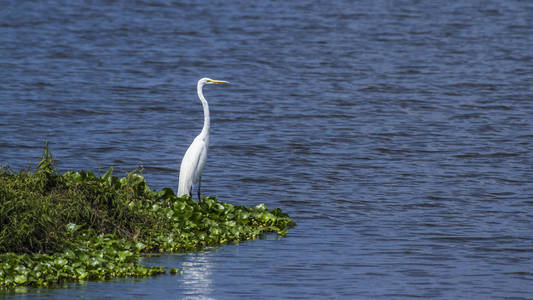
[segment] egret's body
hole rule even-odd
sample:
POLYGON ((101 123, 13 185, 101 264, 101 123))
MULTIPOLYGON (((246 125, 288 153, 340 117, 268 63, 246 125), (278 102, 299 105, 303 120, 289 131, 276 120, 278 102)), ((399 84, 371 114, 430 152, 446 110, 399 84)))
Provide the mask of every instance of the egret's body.
POLYGON ((187 150, 182 160, 179 175, 178 196, 192 195, 192 189, 194 184, 198 183, 198 198, 200 201, 200 195, 201 175, 206 162, 209 142, 210 116, 208 103, 204 97, 202 90, 204 85, 206 84, 229 83, 225 81, 214 80, 207 78, 203 78, 198 81, 197 88, 198 96, 202 104, 204 113, 204 124, 201 132, 194 140, 187 150))

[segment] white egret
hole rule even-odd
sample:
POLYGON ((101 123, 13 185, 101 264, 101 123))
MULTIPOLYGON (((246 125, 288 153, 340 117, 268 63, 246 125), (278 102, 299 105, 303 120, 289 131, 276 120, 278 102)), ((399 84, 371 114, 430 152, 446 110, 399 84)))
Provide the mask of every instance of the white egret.
POLYGON ((203 78, 198 81, 197 88, 197 94, 202 103, 204 114, 204 124, 201 132, 194 140, 187 150, 182 160, 179 174, 178 197, 186 195, 192 195, 193 184, 198 184, 197 190, 198 192, 198 200, 200 200, 201 175, 206 162, 209 140, 210 118, 208 103, 204 97, 202 90, 204 85, 209 84, 215 84, 230 83, 226 81, 214 80, 207 78, 203 78))

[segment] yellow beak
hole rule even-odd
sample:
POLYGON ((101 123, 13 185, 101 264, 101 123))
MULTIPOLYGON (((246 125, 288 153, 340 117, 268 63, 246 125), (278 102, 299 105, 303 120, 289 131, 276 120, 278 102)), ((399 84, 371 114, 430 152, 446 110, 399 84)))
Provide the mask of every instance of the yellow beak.
POLYGON ((217 84, 229 84, 229 82, 220 80, 209 80, 209 82, 217 84))

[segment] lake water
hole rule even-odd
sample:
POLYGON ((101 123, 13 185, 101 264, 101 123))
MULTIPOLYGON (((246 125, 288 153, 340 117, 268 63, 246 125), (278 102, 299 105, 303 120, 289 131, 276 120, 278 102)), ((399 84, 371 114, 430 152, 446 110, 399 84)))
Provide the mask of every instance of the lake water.
POLYGON ((89 169, 102 173, 112 165, 119 176, 140 166, 152 188, 177 187, 177 174, 181 157, 202 126, 202 108, 195 92, 197 79, 204 77, 231 81, 231 86, 207 86, 203 91, 210 104, 212 121, 211 146, 202 184, 203 192, 230 203, 283 208, 298 224, 284 239, 270 234, 263 239, 212 249, 206 252, 146 258, 145 263, 181 268, 182 275, 73 284, 57 289, 29 289, 27 293, 2 295, 14 299, 123 299, 341 298, 354 299, 427 298, 472 299, 533 297, 533 2, 527 1, 245 1, 5 1, 0 10, 0 163, 20 169, 36 163, 47 139, 61 171, 89 169))

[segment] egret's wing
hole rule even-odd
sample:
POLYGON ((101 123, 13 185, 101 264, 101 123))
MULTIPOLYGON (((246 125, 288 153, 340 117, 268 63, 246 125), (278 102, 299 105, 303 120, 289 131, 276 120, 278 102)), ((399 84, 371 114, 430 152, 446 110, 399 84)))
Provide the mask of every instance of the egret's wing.
POLYGON ((178 196, 181 196, 189 194, 193 184, 197 181, 199 177, 204 164, 205 164, 206 152, 206 144, 200 139, 195 139, 189 147, 186 152, 182 160, 180 169, 178 191, 178 196))

